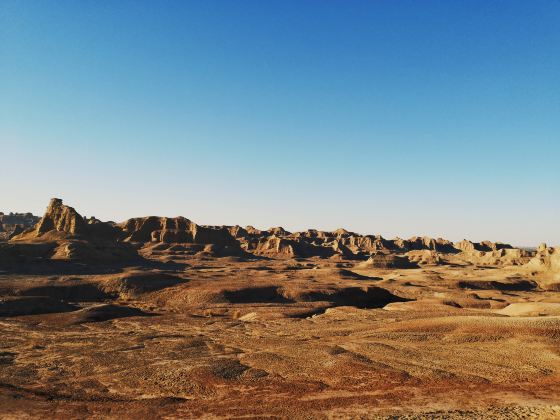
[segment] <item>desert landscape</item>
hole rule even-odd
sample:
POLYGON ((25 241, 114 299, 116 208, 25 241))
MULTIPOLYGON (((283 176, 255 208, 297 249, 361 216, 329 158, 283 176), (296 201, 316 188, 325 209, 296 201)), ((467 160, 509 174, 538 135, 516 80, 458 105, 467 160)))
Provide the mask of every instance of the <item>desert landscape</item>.
POLYGON ((560 0, 513 1, 407 0, 200 0, 136 1, 0 0, 0 420, 39 419, 396 419, 560 419, 560 0))
POLYGON ((358 234, 344 230, 289 232, 280 227, 260 230, 250 226, 203 226, 183 217, 143 217, 116 223, 83 217, 60 199, 52 199, 41 219, 29 214, 2 215, 0 251, 0 414, 2 418, 400 418, 559 418, 560 410, 560 249, 541 245, 536 249, 519 249, 503 243, 459 241, 422 237, 386 239, 380 236, 358 234))

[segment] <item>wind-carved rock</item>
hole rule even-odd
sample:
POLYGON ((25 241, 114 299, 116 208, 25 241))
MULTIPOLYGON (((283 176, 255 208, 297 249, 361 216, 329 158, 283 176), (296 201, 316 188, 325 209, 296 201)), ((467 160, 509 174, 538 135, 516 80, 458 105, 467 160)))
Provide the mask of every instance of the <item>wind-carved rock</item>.
POLYGON ((87 231, 87 226, 85 221, 82 216, 78 214, 74 208, 64 205, 62 200, 54 197, 50 202, 44 215, 35 227, 35 232, 38 237, 48 232, 53 231, 62 232, 73 235, 84 235, 87 231))

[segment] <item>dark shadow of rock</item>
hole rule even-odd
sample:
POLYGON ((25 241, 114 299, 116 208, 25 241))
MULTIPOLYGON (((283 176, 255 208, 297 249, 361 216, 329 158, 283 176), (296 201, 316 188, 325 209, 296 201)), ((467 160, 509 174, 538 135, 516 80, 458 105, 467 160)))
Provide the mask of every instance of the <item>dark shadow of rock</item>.
POLYGON ((282 294, 277 286, 265 286, 263 287, 256 287, 244 288, 236 290, 228 290, 223 292, 223 295, 226 300, 231 303, 294 303, 294 300, 288 299, 282 294))
POLYGON ((46 296, 27 296, 23 297, 16 297, 0 298, 0 316, 7 317, 26 315, 31 315, 64 312, 75 311, 78 307, 58 299, 46 296))
POLYGON ((70 314, 70 322, 75 324, 97 322, 101 322, 119 318, 139 316, 154 316, 154 314, 147 313, 137 308, 130 307, 111 304, 101 304, 78 310, 70 314))
POLYGON ((530 291, 535 289, 538 287, 537 283, 529 280, 524 280, 520 279, 515 281, 509 282, 503 282, 491 280, 462 280, 457 283, 457 287, 464 289, 483 290, 490 290, 513 291, 530 291))

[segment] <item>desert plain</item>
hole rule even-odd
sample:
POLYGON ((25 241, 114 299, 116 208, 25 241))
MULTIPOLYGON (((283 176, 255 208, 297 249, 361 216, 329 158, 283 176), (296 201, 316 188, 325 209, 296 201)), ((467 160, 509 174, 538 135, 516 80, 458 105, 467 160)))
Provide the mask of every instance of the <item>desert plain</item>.
POLYGON ((86 218, 57 198, 52 200, 42 218, 26 215, 4 216, 0 229, 0 418, 365 418, 560 418, 560 249, 543 245, 531 250, 494 242, 451 241, 424 237, 386 239, 375 235, 362 235, 344 230, 288 232, 280 227, 262 230, 249 226, 203 226, 183 217, 144 217, 117 223, 86 218))

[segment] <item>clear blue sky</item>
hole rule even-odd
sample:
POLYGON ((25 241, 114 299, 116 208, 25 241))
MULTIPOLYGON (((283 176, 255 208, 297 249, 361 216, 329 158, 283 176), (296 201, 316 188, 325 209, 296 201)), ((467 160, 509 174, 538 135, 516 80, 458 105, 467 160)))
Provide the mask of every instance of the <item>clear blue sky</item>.
POLYGON ((363 233, 380 233, 387 237, 421 235, 508 241, 520 245, 534 245, 543 240, 560 246, 560 0, 502 1, 352 1, 301 0, 297 1, 4 1, 0 2, 0 210, 43 212, 49 198, 57 195, 84 214, 118 221, 138 215, 184 215, 199 223, 255 225, 262 228, 280 224, 289 229, 345 227, 363 233))

